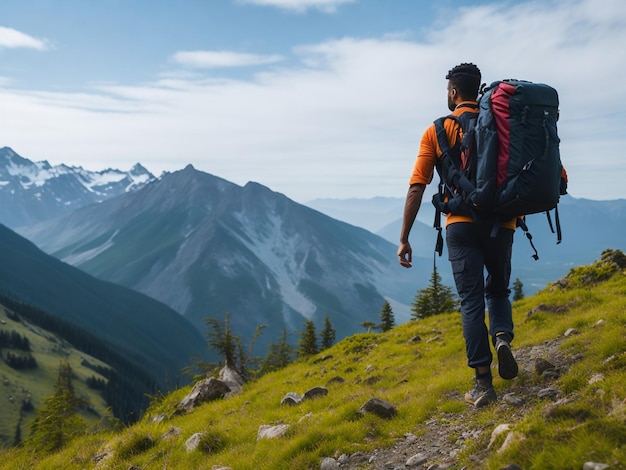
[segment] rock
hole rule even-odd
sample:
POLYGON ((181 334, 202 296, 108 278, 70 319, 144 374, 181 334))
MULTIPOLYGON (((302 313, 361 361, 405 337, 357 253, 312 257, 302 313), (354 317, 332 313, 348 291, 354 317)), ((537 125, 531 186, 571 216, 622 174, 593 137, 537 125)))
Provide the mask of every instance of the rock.
POLYGON ((294 392, 288 392, 283 398, 280 403, 282 405, 288 405, 292 406, 296 405, 302 401, 302 395, 300 395, 294 392))
POLYGON ((497 438, 501 435, 509 431, 511 426, 509 425, 511 424, 500 424, 493 430, 491 436, 489 444, 488 443, 488 448, 492 448, 491 447, 497 438))
POLYGON ((234 394, 239 393, 242 389, 245 382, 239 373, 234 369, 228 366, 224 366, 220 371, 218 376, 220 381, 227 385, 230 390, 230 394, 234 394))
POLYGON ((200 444, 202 440, 202 437, 207 434, 203 432, 199 433, 196 433, 191 436, 185 443, 185 447, 187 451, 188 452, 192 452, 196 450, 200 444))
POLYGON ((555 388, 551 387, 546 387, 548 388, 541 389, 536 395, 540 398, 554 398, 559 394, 559 390, 555 388))
POLYGON ((331 378, 327 383, 326 385, 339 384, 344 383, 345 381, 342 377, 338 376, 331 378))
POLYGON ((313 387, 313 388, 306 391, 302 399, 304 400, 309 399, 313 399, 323 397, 328 395, 328 389, 324 387, 313 387))
POLYGON ((516 432, 510 432, 505 439, 504 443, 502 445, 498 450, 497 453, 502 453, 506 451, 512 444, 525 440, 525 436, 523 434, 516 432))
POLYGON ((199 381, 195 384, 192 390, 177 406, 178 412, 188 412, 190 411, 202 403, 223 398, 232 390, 223 382, 214 378, 210 378, 199 381))
POLYGON ((550 369, 543 371, 544 372, 540 375, 544 378, 547 379, 555 379, 559 377, 560 375, 558 371, 554 369, 550 369))
POLYGON ((274 426, 268 425, 260 425, 257 436, 257 440, 264 439, 269 439, 278 438, 284 436, 287 431, 291 426, 287 424, 282 424, 274 426))
POLYGON ((570 328, 566 330, 564 334, 565 337, 569 337, 570 336, 579 334, 579 332, 577 329, 573 328, 570 328))
POLYGON ((320 470, 332 470, 339 469, 340 467, 339 463, 333 458, 328 457, 323 459, 320 466, 320 470))
POLYGON ((428 460, 428 459, 424 454, 420 453, 418 453, 406 460, 405 466, 409 467, 413 466, 417 466, 425 464, 428 460))
POLYGON ((499 470, 524 470, 523 468, 514 463, 512 463, 500 468, 502 469, 499 470))
POLYGON ((416 335, 409 339, 409 342, 419 342, 423 339, 418 335, 416 335))
POLYGON ((542 358, 537 358, 535 361, 535 370, 536 374, 540 376, 541 375, 547 370, 553 370, 557 367, 548 361, 542 358))
POLYGON ((604 470, 610 467, 608 464, 592 462, 586 462, 583 466, 583 470, 604 470))
POLYGON ((590 385, 595 383, 603 381, 605 378, 604 374, 600 373, 596 374, 594 374, 589 380, 588 382, 590 385))
POLYGON ((526 402, 523 398, 518 396, 513 393, 508 393, 503 396, 503 402, 509 405, 518 407, 523 405, 526 402))
POLYGON ((372 398, 362 406, 358 411, 359 413, 364 415, 368 412, 372 413, 382 418, 387 419, 391 418, 397 414, 397 409, 391 404, 382 400, 376 398, 372 398))

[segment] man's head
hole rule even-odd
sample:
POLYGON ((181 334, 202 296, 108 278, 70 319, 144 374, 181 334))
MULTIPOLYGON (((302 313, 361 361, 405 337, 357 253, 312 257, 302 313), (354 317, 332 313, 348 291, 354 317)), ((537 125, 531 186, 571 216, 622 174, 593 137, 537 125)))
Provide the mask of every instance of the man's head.
POLYGON ((451 69, 446 76, 448 80, 448 107, 452 112, 458 103, 467 100, 474 100, 477 98, 481 81, 481 73, 477 66, 471 63, 463 63, 451 69))

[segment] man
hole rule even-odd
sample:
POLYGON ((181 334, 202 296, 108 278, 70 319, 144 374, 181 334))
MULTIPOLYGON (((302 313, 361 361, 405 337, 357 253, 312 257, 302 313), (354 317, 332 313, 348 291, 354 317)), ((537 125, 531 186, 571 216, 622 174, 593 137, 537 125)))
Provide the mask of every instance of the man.
MULTIPOLYGON (((468 366, 475 369, 475 387, 465 394, 465 401, 479 408, 497 401, 497 396, 492 385, 490 337, 497 352, 500 376, 505 379, 512 379, 517 376, 518 367, 511 351, 510 343, 514 337, 509 285, 513 237, 516 225, 515 219, 501 223, 494 237, 492 231, 494 222, 473 219, 465 215, 446 214, 446 242, 457 291, 460 298, 462 321, 468 366), (485 297, 489 316, 489 332, 485 323, 485 297), (484 268, 487 272, 486 282, 484 278, 484 268)), ((426 185, 431 181, 441 152, 433 123, 423 134, 406 198, 400 242, 397 254, 401 265, 409 269, 412 264, 412 250, 409 241, 409 234, 418 212, 426 185)), ((467 112, 478 113, 477 98, 481 82, 481 71, 472 63, 463 63, 450 70, 446 77, 448 81, 447 93, 448 107, 455 117, 467 112)), ((451 149, 462 139, 459 124, 453 119, 445 119, 444 126, 451 149)))

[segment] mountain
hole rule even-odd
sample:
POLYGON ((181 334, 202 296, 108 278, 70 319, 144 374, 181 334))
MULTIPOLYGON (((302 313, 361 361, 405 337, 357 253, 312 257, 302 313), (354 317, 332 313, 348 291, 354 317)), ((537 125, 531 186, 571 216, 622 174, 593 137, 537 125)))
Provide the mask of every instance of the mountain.
POLYGON ((77 210, 68 215, 41 223, 20 231, 45 251, 97 277, 132 288, 163 302, 182 314, 201 331, 206 331, 205 317, 222 318, 228 311, 233 329, 244 338, 250 338, 258 324, 270 326, 258 344, 276 339, 284 326, 290 331, 303 329, 305 319, 311 319, 320 327, 327 313, 340 338, 360 330, 362 321, 377 321, 385 299, 389 300, 399 321, 409 317, 409 307, 419 282, 426 284, 430 271, 408 272, 396 262, 395 245, 363 229, 335 220, 256 183, 248 183, 243 187, 187 166, 184 170, 167 174, 137 191, 77 210))
MULTIPOLYGON (((520 229, 516 233, 513 255, 512 279, 518 278, 523 282, 525 293, 533 293, 562 276, 573 266, 589 263, 598 258, 605 248, 626 250, 626 239, 623 235, 626 231, 626 199, 599 201, 563 196, 559 205, 559 212, 563 235, 563 242, 556 246, 556 235, 550 232, 545 214, 529 215, 527 222, 540 256, 538 261, 533 260, 530 246, 520 229)), ((375 198, 371 199, 321 199, 308 202, 309 206, 322 209, 329 215, 363 227, 379 226, 377 234, 397 245, 402 222, 403 198, 375 198), (373 208, 368 215, 368 207, 373 208)), ((414 252, 421 256, 426 256, 434 250, 436 233, 432 226, 434 209, 425 195, 420 213, 411 234, 411 241, 414 252)), ((444 277, 450 277, 445 248, 444 254, 437 266, 444 277)))
POLYGON ((190 364, 192 355, 205 355, 207 346, 201 334, 175 311, 160 302, 127 288, 100 280, 55 258, 44 253, 32 243, 0 224, 0 295, 31 305, 82 329, 111 345, 131 362, 148 371, 156 383, 165 386, 167 380, 174 381, 180 374, 180 369, 190 364))
POLYGON ((82 168, 63 165, 51 166, 47 161, 33 162, 20 156, 7 146, 0 149, 0 223, 12 228, 28 225, 70 212, 78 208, 94 203, 137 189, 154 180, 154 176, 140 164, 136 164, 129 172, 111 169, 95 172, 89 171, 82 168))

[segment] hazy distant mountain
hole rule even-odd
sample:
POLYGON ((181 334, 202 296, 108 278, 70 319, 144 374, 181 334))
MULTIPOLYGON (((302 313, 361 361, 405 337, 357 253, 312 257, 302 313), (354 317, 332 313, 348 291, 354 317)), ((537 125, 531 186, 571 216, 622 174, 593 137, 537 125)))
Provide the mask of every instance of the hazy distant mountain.
MULTIPOLYGON (((514 247, 512 279, 519 277, 524 284, 526 293, 532 293, 566 274, 571 267, 589 264, 600 257, 601 252, 607 248, 626 250, 626 199, 599 201, 564 196, 559 205, 559 211, 563 234, 563 242, 556 246, 556 236, 550 232, 545 214, 536 214, 528 217, 528 224, 540 257, 536 262, 530 257, 533 253, 527 240, 518 228, 514 247)), ((370 227, 374 224, 381 227, 375 233, 397 245, 401 227, 404 198, 375 198, 371 199, 325 199, 310 201, 308 205, 317 208, 334 217, 340 217, 357 226, 370 227)), ((414 251, 423 257, 433 253, 436 233, 432 226, 434 210, 429 198, 425 195, 420 214, 411 234, 411 240, 414 251)), ((449 268, 445 251, 437 268, 449 277, 449 268)))
POLYGON ((181 368, 190 364, 193 355, 206 355, 206 342, 202 335, 175 311, 160 302, 127 288, 97 279, 39 250, 35 245, 0 224, 0 292, 3 296, 29 304, 79 327, 112 345, 118 353, 126 356, 129 361, 139 366, 153 377, 156 382, 164 384, 166 379, 173 381, 180 373, 181 368))
POLYGON ((249 336, 260 323, 271 326, 263 335, 265 341, 276 340, 283 325, 290 331, 303 329, 305 318, 313 319, 320 326, 327 313, 340 337, 362 330, 362 321, 377 321, 385 298, 391 301, 397 321, 406 321, 417 286, 426 284, 431 270, 407 271, 398 265, 393 244, 363 229, 335 220, 256 183, 249 183, 242 187, 187 166, 184 170, 165 175, 141 189, 76 211, 66 216, 45 222, 21 231, 45 251, 98 277, 133 288, 165 303, 181 313, 203 332, 206 328, 205 317, 221 318, 229 311, 233 327, 249 336))
POLYGON ((30 225, 50 218, 68 213, 78 208, 116 196, 139 188, 156 178, 138 163, 128 172, 112 169, 95 172, 85 170, 80 167, 71 167, 64 165, 51 166, 47 161, 33 162, 20 156, 7 146, 0 149, 0 223, 12 228, 30 225))

